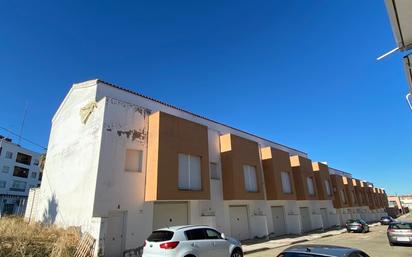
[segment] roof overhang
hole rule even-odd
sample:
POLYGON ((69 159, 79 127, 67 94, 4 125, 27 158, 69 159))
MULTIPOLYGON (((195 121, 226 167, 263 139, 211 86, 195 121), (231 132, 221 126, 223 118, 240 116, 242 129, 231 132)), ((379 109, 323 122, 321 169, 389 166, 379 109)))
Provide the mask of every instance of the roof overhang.
POLYGON ((412 49, 412 0, 385 0, 386 5, 390 19, 393 31, 397 45, 400 51, 403 51, 412 49))

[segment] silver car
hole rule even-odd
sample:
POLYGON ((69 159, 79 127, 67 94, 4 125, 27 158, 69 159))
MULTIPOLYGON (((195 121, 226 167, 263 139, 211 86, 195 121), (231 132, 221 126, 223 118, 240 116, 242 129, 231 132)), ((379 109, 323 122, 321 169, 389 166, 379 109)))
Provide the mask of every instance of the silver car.
POLYGON ((392 246, 396 244, 412 244, 412 222, 394 222, 389 224, 387 231, 387 235, 390 245, 392 246))

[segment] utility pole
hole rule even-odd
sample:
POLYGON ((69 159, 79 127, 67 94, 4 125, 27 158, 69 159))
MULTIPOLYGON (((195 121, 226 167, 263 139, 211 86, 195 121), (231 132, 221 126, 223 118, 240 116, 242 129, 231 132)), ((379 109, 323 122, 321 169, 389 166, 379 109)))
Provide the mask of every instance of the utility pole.
POLYGON ((21 124, 20 131, 18 138, 18 145, 20 145, 22 136, 23 130, 24 125, 27 113, 28 106, 28 102, 26 102, 25 108, 23 116, 23 119, 21 124))

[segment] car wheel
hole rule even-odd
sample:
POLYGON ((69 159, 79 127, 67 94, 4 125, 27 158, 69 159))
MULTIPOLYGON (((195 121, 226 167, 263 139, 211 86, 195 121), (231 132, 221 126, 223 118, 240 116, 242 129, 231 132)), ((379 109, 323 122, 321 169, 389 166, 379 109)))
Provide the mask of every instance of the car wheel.
POLYGON ((237 249, 236 249, 232 252, 231 257, 243 257, 243 254, 241 250, 237 249))
POLYGON ((395 244, 393 242, 389 242, 390 246, 394 246, 395 244))

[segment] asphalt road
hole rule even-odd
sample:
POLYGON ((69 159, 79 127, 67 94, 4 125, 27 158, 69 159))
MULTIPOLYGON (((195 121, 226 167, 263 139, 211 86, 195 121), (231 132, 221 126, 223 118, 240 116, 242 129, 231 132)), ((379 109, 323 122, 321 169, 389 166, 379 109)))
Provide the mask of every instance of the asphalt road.
MULTIPOLYGON (((320 244, 335 245, 358 248, 364 251, 372 257, 412 257, 412 246, 390 246, 387 239, 386 234, 387 226, 380 226, 371 227, 370 232, 365 234, 359 233, 346 233, 335 236, 317 239, 304 243, 305 244, 320 244)), ((269 250, 245 255, 248 257, 275 257, 289 246, 269 250)), ((404 220, 412 221, 412 214, 404 218, 404 220)))

